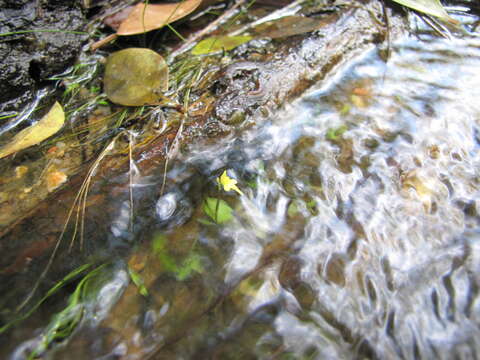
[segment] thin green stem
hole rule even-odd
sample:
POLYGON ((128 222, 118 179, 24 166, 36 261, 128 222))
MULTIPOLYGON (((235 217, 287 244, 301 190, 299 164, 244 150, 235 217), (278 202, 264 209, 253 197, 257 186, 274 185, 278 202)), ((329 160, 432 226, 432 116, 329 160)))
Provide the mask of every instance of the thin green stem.
POLYGON ((56 32, 69 34, 82 35, 88 35, 88 33, 87 32, 77 31, 64 30, 54 29, 38 29, 34 30, 23 30, 12 32, 10 32, 0 33, 0 36, 6 36, 23 34, 41 32, 52 33, 56 33, 56 32))

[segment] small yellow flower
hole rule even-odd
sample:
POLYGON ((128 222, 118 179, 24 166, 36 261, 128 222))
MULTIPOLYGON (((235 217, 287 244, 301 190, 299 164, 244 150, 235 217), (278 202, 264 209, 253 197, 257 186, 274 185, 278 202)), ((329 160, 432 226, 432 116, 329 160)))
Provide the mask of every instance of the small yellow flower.
POLYGON ((237 180, 233 179, 229 177, 226 170, 222 173, 222 175, 216 179, 217 183, 223 187, 224 191, 228 191, 227 192, 232 190, 237 192, 238 194, 243 195, 244 195, 242 191, 237 187, 237 180))

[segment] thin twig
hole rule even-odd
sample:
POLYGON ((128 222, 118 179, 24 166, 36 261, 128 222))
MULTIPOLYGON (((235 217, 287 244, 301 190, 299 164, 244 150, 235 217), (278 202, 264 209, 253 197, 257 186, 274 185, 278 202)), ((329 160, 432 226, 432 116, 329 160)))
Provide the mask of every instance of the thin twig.
POLYGON ((114 33, 102 39, 97 41, 90 46, 90 50, 93 51, 97 50, 98 48, 102 47, 111 42, 115 40, 118 36, 116 33, 114 33))

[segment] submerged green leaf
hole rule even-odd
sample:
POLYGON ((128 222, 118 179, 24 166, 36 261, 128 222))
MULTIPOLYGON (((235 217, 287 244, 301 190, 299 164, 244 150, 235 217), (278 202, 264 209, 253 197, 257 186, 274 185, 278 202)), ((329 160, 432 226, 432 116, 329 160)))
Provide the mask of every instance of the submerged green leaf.
POLYGON ((178 268, 174 259, 168 254, 167 243, 167 238, 162 234, 157 234, 154 238, 152 244, 152 249, 154 253, 158 258, 165 270, 172 272, 176 272, 178 268))
POLYGON ((298 212, 299 214, 299 208, 298 204, 296 200, 295 200, 291 202, 287 209, 287 213, 289 217, 294 217, 298 212))
MULTIPOLYGON (((202 272, 203 268, 201 262, 200 256, 192 252, 187 256, 179 266, 174 258, 169 253, 167 247, 167 238, 161 234, 157 234, 152 241, 152 249, 155 254, 166 271, 173 273, 178 280, 181 281, 185 280, 191 276, 195 272, 202 272)), ((134 278, 132 276, 132 281, 137 284, 134 278)), ((139 276, 137 278, 141 280, 139 276)))
POLYGON ((448 14, 439 0, 392 0, 399 4, 429 15, 437 17, 445 21, 449 22, 453 24, 458 24, 458 21, 449 16, 448 14))
POLYGON ((233 213, 232 215, 233 210, 225 201, 220 199, 208 197, 205 201, 203 209, 204 209, 205 214, 209 216, 212 220, 218 224, 222 224, 229 221, 233 218, 233 213))
POLYGON ((168 67, 162 56, 152 50, 144 48, 129 48, 113 53, 108 57, 106 67, 104 78, 104 90, 108 98, 113 102, 122 105, 131 106, 154 105, 159 103, 161 98, 162 93, 168 89, 168 67))
POLYGON ((183 262, 181 266, 179 268, 176 273, 176 276, 178 280, 182 281, 190 277, 194 272, 198 272, 199 273, 203 272, 203 269, 199 255, 192 253, 183 261, 183 262))
POLYGON ((245 36, 225 36, 211 37, 203 40, 198 43, 192 50, 192 55, 202 55, 209 54, 221 51, 228 51, 233 49, 251 40, 253 37, 244 35, 245 36))

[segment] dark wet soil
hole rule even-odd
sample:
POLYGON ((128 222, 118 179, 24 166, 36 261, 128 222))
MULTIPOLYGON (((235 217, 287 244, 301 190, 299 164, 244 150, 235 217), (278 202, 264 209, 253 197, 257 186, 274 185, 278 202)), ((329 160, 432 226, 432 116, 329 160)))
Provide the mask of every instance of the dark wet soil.
POLYGON ((81 0, 0 0, 0 56, 2 60, 0 64, 0 116, 19 111, 29 102, 33 99, 36 89, 43 84, 53 75, 61 72, 73 64, 87 38, 87 34, 75 34, 69 32, 83 32, 86 22, 86 17, 81 5, 81 0), (43 32, 47 30, 53 32, 43 32), (10 35, 6 33, 15 33, 10 35))

